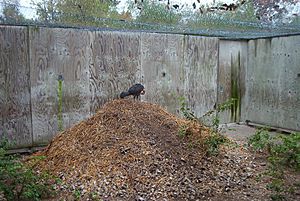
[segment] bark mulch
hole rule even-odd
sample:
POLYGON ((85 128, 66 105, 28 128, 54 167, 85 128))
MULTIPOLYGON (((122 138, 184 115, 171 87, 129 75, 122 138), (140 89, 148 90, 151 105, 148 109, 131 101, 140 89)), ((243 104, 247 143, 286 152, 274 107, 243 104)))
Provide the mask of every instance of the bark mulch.
POLYGON ((62 180, 62 184, 56 186, 58 191, 69 192, 79 191, 82 200, 91 200, 96 197, 102 200, 219 200, 224 197, 228 200, 267 200, 265 185, 257 182, 254 177, 254 171, 266 165, 253 162, 251 155, 242 148, 236 145, 223 147, 219 155, 215 157, 206 156, 207 145, 205 141, 211 134, 210 129, 194 121, 190 121, 174 116, 158 105, 124 99, 126 100, 114 100, 105 104, 96 114, 88 119, 57 135, 51 142, 46 149, 38 154, 47 156, 36 165, 37 169, 51 172, 62 180))

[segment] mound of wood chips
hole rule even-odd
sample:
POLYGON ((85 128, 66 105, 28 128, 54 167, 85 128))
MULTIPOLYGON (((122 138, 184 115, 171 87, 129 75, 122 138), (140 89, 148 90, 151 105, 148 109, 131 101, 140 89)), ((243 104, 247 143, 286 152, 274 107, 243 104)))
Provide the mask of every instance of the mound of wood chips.
POLYGON ((102 107, 94 116, 57 135, 41 154, 47 157, 38 164, 38 169, 48 171, 62 179, 62 184, 56 188, 66 191, 78 191, 86 199, 92 195, 104 200, 199 200, 239 188, 251 175, 245 168, 245 157, 241 156, 231 158, 227 156, 222 159, 215 160, 209 159, 202 160, 206 152, 205 139, 210 135, 210 131, 198 122, 186 121, 171 114, 159 106, 154 104, 121 99, 109 102, 102 107), (234 181, 237 185, 231 185, 230 181, 234 181), (223 178, 218 179, 217 174, 223 178))

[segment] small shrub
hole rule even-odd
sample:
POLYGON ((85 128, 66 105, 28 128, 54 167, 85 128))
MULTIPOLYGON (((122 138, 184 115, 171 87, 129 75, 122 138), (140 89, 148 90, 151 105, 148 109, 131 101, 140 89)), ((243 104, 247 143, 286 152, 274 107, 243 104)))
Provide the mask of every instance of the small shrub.
POLYGON ((224 111, 232 109, 233 105, 236 104, 237 99, 233 98, 231 98, 223 103, 216 105, 214 109, 207 112, 200 118, 203 123, 207 125, 211 124, 210 125, 210 127, 215 131, 213 132, 218 132, 219 130, 220 122, 219 113, 224 112, 224 111), (211 123, 207 123, 205 119, 205 118, 209 117, 209 122, 211 123))
POLYGON ((33 170, 25 166, 16 155, 6 155, 7 142, 5 142, 0 145, 0 192, 3 192, 7 200, 40 200, 43 196, 47 196, 53 192, 50 185, 46 182, 51 178, 48 174, 41 174, 39 175, 34 173, 33 170))
POLYGON ((189 120, 198 120, 198 119, 195 115, 193 111, 189 108, 186 102, 186 101, 185 97, 181 96, 183 97, 179 97, 180 111, 184 117, 185 118, 189 120))
POLYGON ((287 135, 279 135, 275 137, 270 136, 270 134, 265 129, 261 129, 256 132, 253 136, 249 138, 248 144, 255 150, 265 151, 269 154, 268 159, 269 165, 267 173, 271 178, 271 182, 266 187, 273 192, 271 196, 271 200, 284 200, 286 193, 292 193, 289 189, 293 188, 283 188, 285 175, 284 174, 284 168, 289 167, 296 171, 300 171, 300 133, 294 133, 287 135))
POLYGON ((284 184, 282 180, 283 179, 273 179, 267 186, 267 188, 273 192, 274 192, 271 196, 271 200, 275 201, 279 201, 284 200, 285 196, 284 195, 284 184))
POLYGON ((225 144, 223 143, 228 142, 228 139, 224 136, 218 133, 214 133, 214 131, 211 136, 206 140, 205 145, 206 143, 208 150, 207 148, 207 153, 209 156, 212 155, 218 155, 219 153, 219 149, 220 145, 225 144))
POLYGON ((272 166, 279 166, 283 167, 287 166, 292 168, 298 171, 300 170, 300 133, 294 133, 287 135, 279 135, 275 137, 270 136, 269 132, 264 129, 259 129, 253 136, 249 138, 248 144, 255 150, 266 151, 269 155, 268 160, 272 166))
POLYGON ((274 145, 271 150, 272 151, 271 156, 274 158, 270 158, 276 162, 276 161, 282 165, 286 165, 296 170, 296 171, 300 171, 300 133, 293 133, 289 135, 281 135, 276 139, 280 139, 280 143, 274 145))
POLYGON ((259 151, 270 150, 270 148, 273 144, 273 141, 269 133, 266 129, 259 129, 259 130, 255 132, 255 134, 248 139, 248 145, 250 145, 255 151, 259 151))
MULTIPOLYGON (((219 153, 219 149, 220 145, 226 143, 224 142, 228 142, 228 139, 224 136, 220 134, 218 128, 219 128, 220 120, 217 114, 226 110, 230 109, 236 101, 237 100, 233 98, 221 104, 217 105, 214 109, 209 111, 202 116, 201 118, 197 118, 194 113, 187 105, 186 101, 184 97, 180 97, 179 99, 180 107, 180 111, 185 118, 189 120, 195 121, 199 121, 203 124, 210 127, 211 129, 211 135, 205 142, 205 143, 207 147, 207 154, 210 155, 216 155, 219 153), (211 124, 210 126, 206 124, 204 118, 207 118, 205 117, 210 117, 211 124)), ((179 128, 178 134, 181 138, 187 135, 187 127, 183 126, 179 128)))

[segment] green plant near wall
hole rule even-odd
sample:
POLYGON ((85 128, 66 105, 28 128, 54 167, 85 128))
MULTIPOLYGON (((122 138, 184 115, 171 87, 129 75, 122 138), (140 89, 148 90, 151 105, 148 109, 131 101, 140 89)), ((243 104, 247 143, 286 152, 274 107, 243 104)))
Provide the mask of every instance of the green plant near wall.
POLYGON ((63 100, 62 96, 63 96, 62 90, 63 86, 63 77, 64 76, 60 75, 58 77, 58 92, 57 90, 58 96, 58 115, 57 113, 58 121, 58 128, 60 132, 63 131, 63 118, 62 114, 63 104, 63 100))
MULTIPOLYGON (((281 135, 271 136, 266 129, 259 129, 254 135, 250 137, 248 141, 248 145, 256 151, 265 151, 268 155, 268 166, 267 175, 271 176, 271 181, 266 187, 273 192, 271 196, 271 200, 284 200, 285 194, 289 193, 288 189, 284 184, 284 180, 285 176, 284 173, 286 168, 289 168, 297 172, 300 172, 300 133, 294 133, 287 135, 281 135)), ((298 184, 296 182, 295 187, 299 188, 298 184)))
POLYGON ((255 134, 248 139, 248 144, 256 151, 262 151, 266 150, 270 151, 270 149, 273 145, 273 140, 269 133, 266 129, 260 129, 256 131, 255 134))
POLYGON ((20 157, 13 155, 7 155, 7 151, 8 145, 7 141, 5 141, 0 144, 0 192, 3 192, 6 199, 10 201, 21 200, 41 200, 43 196, 48 197, 54 193, 52 189, 50 184, 46 182, 52 177, 49 175, 44 173, 38 174, 34 173, 32 169, 26 166, 20 161, 20 157))
POLYGON ((203 123, 208 126, 212 127, 212 129, 216 132, 220 131, 219 130, 220 124, 220 120, 219 113, 221 113, 228 110, 232 110, 232 107, 236 104, 237 100, 236 98, 232 98, 222 103, 216 105, 214 109, 208 111, 200 118, 203 123), (208 118, 208 122, 204 119, 208 118))
MULTIPOLYGON (((202 122, 200 123, 205 124, 203 119, 207 117, 211 118, 210 119, 209 121, 213 123, 212 124, 207 126, 211 127, 211 133, 210 137, 206 140, 205 144, 207 145, 207 154, 210 155, 216 155, 219 153, 219 149, 220 145, 225 144, 223 143, 229 142, 226 137, 220 134, 218 129, 219 127, 220 120, 219 119, 218 113, 221 112, 225 111, 231 108, 234 103, 235 103, 236 99, 231 99, 221 104, 218 104, 214 109, 207 112, 201 118, 197 118, 193 111, 189 108, 187 103, 185 97, 181 96, 180 98, 179 96, 180 111, 185 118, 189 120, 202 122)), ((187 129, 189 129, 185 126, 181 126, 178 131, 178 135, 183 138, 187 135, 187 129)))
POLYGON ((266 151, 269 155, 268 160, 272 167, 280 168, 285 167, 289 167, 297 171, 300 171, 300 133, 294 133, 287 135, 280 134, 276 136, 271 136, 266 129, 259 129, 254 135, 249 138, 248 143, 254 150, 266 151))
POLYGON ((224 136, 220 134, 219 130, 220 126, 220 122, 219 113, 232 109, 233 105, 236 103, 237 99, 233 98, 230 99, 220 104, 218 104, 215 108, 215 109, 208 111, 203 117, 209 116, 211 120, 212 135, 210 137, 206 142, 206 143, 208 146, 208 155, 217 155, 219 152, 219 146, 225 143, 229 143, 229 140, 224 136))
POLYGON ((193 111, 188 107, 187 102, 184 96, 181 96, 178 98, 179 100, 180 109, 179 109, 181 113, 184 117, 185 118, 189 120, 198 120, 198 119, 195 115, 193 111))

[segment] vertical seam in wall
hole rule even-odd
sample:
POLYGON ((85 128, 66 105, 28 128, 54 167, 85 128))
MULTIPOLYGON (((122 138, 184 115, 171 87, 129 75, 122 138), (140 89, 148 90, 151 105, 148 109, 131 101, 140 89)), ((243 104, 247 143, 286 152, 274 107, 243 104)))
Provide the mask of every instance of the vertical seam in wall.
POLYGON ((140 82, 143 83, 144 83, 144 81, 142 75, 143 75, 142 68, 142 34, 140 31, 139 36, 140 39, 139 40, 140 46, 139 44, 140 54, 139 58, 140 60, 139 64, 140 70, 140 82))
POLYGON ((219 70, 220 66, 219 68, 220 62, 220 42, 221 40, 217 38, 217 67, 216 71, 217 75, 216 76, 216 101, 213 109, 216 109, 216 113, 215 115, 217 116, 215 116, 217 120, 219 117, 219 115, 216 108, 217 108, 217 106, 219 103, 219 78, 220 80, 219 75, 219 70))
POLYGON ((186 76, 185 65, 185 55, 187 50, 186 49, 186 39, 187 35, 184 34, 183 37, 183 45, 182 50, 183 48, 182 61, 182 70, 183 76, 182 74, 183 78, 182 76, 183 82, 183 97, 187 98, 186 97, 186 80, 187 80, 185 76, 186 76))
POLYGON ((250 40, 247 40, 246 47, 245 51, 246 51, 245 55, 246 55, 245 61, 244 72, 244 95, 243 102, 241 104, 242 109, 241 112, 241 117, 244 123, 245 121, 246 123, 247 118, 246 117, 248 104, 247 103, 248 99, 247 94, 248 93, 247 90, 247 74, 248 68, 249 62, 248 64, 249 54, 249 44, 250 40))
MULTIPOLYGON (((183 79, 182 82, 183 86, 182 89, 183 91, 182 92, 184 97, 185 89, 185 76, 184 78, 185 74, 184 67, 185 51, 184 46, 185 48, 185 35, 183 35, 182 40, 183 40, 182 43, 182 49, 181 47, 182 51, 182 55, 181 64, 180 70, 181 68, 181 73, 180 71, 181 75, 179 76, 183 76, 180 78, 183 79)), ((180 94, 179 96, 181 96, 180 94)))
POLYGON ((33 126, 33 120, 32 105, 32 101, 31 80, 31 52, 30 43, 31 45, 30 36, 30 26, 27 26, 27 49, 28 47, 27 54, 27 62, 29 70, 29 100, 30 110, 31 130, 31 144, 32 148, 34 144, 34 139, 33 126))
POLYGON ((91 31, 89 34, 90 41, 90 45, 89 45, 91 57, 91 61, 89 61, 88 68, 88 82, 90 95, 89 100, 89 116, 92 116, 93 114, 92 107, 91 109, 92 105, 92 101, 91 101, 93 97, 92 98, 91 83, 91 64, 92 62, 93 66, 95 66, 94 55, 94 48, 93 46, 95 45, 95 41, 97 32, 95 31, 91 31))
MULTIPOLYGON (((3 99, 2 105, 0 107, 1 114, 0 115, 0 121, 1 125, 0 128, 4 129, 1 131, 3 132, 2 135, 3 138, 0 138, 1 141, 5 139, 6 138, 5 135, 7 136, 7 132, 8 133, 5 129, 4 124, 5 126, 5 121, 4 108, 7 107, 7 101, 8 97, 7 99, 8 94, 7 89, 7 80, 8 69, 7 65, 4 65, 4 96, 1 94, 4 98, 3 99)), ((4 29, 3 34, 5 34, 5 30, 4 29)), ((3 42, 2 39, 1 42, 3 42)), ((0 134, 1 136, 1 132, 0 134)), ((4 37, 5 39, 5 36, 4 37)))
POLYGON ((245 114, 241 114, 241 116, 244 122, 247 122, 248 120, 248 110, 249 106, 248 101, 249 97, 248 99, 248 93, 247 89, 248 83, 247 78, 248 80, 248 74, 249 58, 249 46, 250 40, 247 40, 246 57, 246 67, 244 69, 244 84, 245 86, 244 91, 245 89, 244 94, 244 100, 242 104, 241 102, 241 107, 245 108, 240 112, 245 114), (243 104, 244 102, 244 106, 243 104))
POLYGON ((238 106, 238 110, 237 113, 238 111, 237 119, 239 123, 241 120, 241 107, 242 93, 241 89, 242 89, 241 71, 241 62, 242 56, 241 54, 242 48, 241 48, 238 53, 238 68, 237 72, 238 80, 238 99, 239 97, 238 106))

